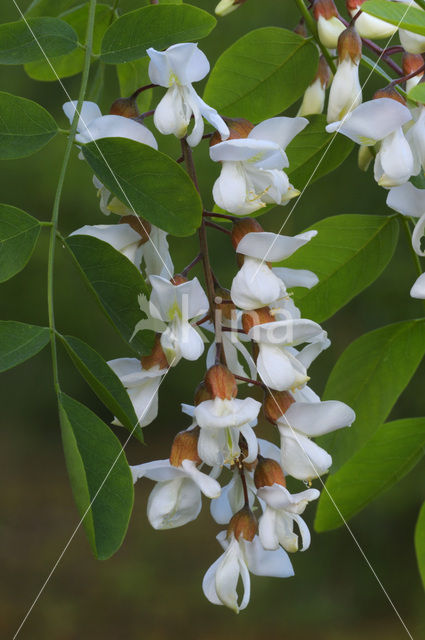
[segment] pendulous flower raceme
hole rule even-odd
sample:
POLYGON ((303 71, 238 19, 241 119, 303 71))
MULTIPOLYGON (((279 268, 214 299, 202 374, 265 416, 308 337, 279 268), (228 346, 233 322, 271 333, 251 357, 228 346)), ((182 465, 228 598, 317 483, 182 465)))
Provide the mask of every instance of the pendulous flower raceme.
MULTIPOLYGON (((314 487, 291 493, 286 486, 286 477, 309 484, 328 471, 333 461, 327 452, 312 441, 314 437, 351 425, 355 418, 354 411, 339 401, 322 402, 307 385, 309 364, 330 344, 325 331, 317 323, 302 317, 292 298, 292 287, 313 288, 319 279, 311 270, 285 268, 284 261, 317 236, 316 230, 291 236, 266 232, 254 218, 243 217, 270 204, 282 205, 299 193, 290 183, 284 170, 290 166, 285 148, 309 122, 303 117, 275 117, 255 125, 243 119, 225 119, 200 99, 191 84, 208 74, 209 62, 195 44, 185 43, 171 46, 164 52, 148 49, 150 80, 168 89, 154 111, 154 124, 160 133, 182 137, 183 158, 202 140, 205 119, 216 129, 210 140, 209 158, 222 165, 212 193, 215 203, 227 213, 219 215, 231 222, 229 249, 233 250, 238 267, 229 290, 219 285, 205 256, 205 250, 181 273, 175 273, 165 232, 134 213, 129 205, 112 196, 100 182, 102 212, 115 214, 115 224, 84 226, 70 235, 89 235, 112 246, 141 271, 149 285, 149 298, 138 298, 145 316, 135 326, 133 335, 144 328, 156 332, 151 354, 140 358, 120 357, 107 363, 129 393, 140 427, 146 427, 157 418, 159 389, 164 376, 182 360, 199 361, 208 342, 205 374, 195 392, 193 405, 183 404, 182 429, 172 443, 169 458, 131 466, 134 481, 145 478, 155 483, 148 500, 147 516, 154 529, 171 529, 194 521, 202 509, 202 495, 211 501, 212 518, 225 529, 216 536, 224 552, 205 574, 202 590, 211 602, 238 611, 246 607, 250 597, 250 574, 289 578, 294 572, 288 554, 310 547, 310 532, 301 515, 320 492, 314 487), (197 277, 189 278, 189 270, 203 256, 206 292, 197 277), (274 443, 259 437, 266 421, 275 426, 274 443), (244 588, 241 599, 238 594, 239 578, 244 588), (192 117, 195 124, 188 135, 192 117)), ((94 103, 84 103, 78 127, 78 143, 84 144, 104 136, 120 136, 157 148, 154 136, 142 122, 134 97, 115 101, 111 115, 102 116, 94 103)), ((317 79, 322 93, 328 82, 324 63, 317 79)), ((63 109, 71 119, 76 104, 67 102, 63 109)), ((407 108, 388 100, 393 108, 403 111, 407 108)), ((351 56, 347 65, 357 65, 357 58, 351 56)))

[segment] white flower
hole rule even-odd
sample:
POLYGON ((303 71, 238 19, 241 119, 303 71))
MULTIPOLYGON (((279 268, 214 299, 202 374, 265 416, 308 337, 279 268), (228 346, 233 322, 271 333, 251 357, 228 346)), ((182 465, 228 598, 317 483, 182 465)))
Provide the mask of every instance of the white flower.
POLYGON ((325 47, 332 49, 337 48, 338 39, 340 35, 346 28, 345 26, 337 16, 333 16, 327 19, 323 15, 319 15, 317 22, 318 33, 320 41, 325 47))
POLYGON ((250 596, 250 579, 249 572, 258 575, 274 577, 289 577, 294 575, 293 569, 288 556, 282 548, 272 551, 265 551, 257 535, 251 542, 246 541, 241 537, 238 542, 232 534, 228 540, 223 530, 217 535, 217 539, 225 551, 211 566, 205 574, 202 585, 205 596, 212 604, 225 605, 237 613, 248 605, 250 596), (240 576, 243 581, 244 594, 239 605, 238 600, 237 587, 240 576))
POLYGON ((131 467, 134 483, 138 478, 146 477, 157 482, 149 497, 147 511, 149 521, 154 529, 168 529, 178 527, 196 519, 202 507, 201 492, 209 498, 217 498, 220 494, 220 485, 216 480, 198 470, 194 461, 188 460, 183 460, 182 464, 178 467, 171 465, 169 459, 146 463, 131 467))
POLYGON ((151 276, 152 291, 149 304, 151 316, 168 324, 161 336, 161 345, 170 364, 177 364, 179 359, 196 360, 200 357, 204 349, 204 344, 201 336, 195 328, 190 324, 189 320, 205 314, 209 308, 208 300, 197 278, 176 286, 166 279, 160 276, 151 276))
MULTIPOLYGON (((233 280, 231 290, 231 297, 236 306, 245 310, 251 310, 260 308, 287 296, 285 282, 278 276, 286 274, 284 270, 274 271, 268 266, 267 262, 279 262, 290 256, 299 248, 311 240, 318 232, 310 231, 293 237, 279 235, 267 232, 252 232, 245 235, 238 244, 236 252, 245 256, 243 265, 233 280)), ((286 275, 295 275, 287 271, 286 275)))
POLYGON ((291 495, 285 487, 279 484, 259 488, 257 494, 260 500, 264 501, 265 507, 259 522, 259 537, 264 548, 271 550, 276 549, 281 545, 286 551, 293 552, 298 551, 298 536, 294 531, 294 522, 298 525, 302 540, 302 551, 306 550, 310 544, 310 534, 307 526, 301 516, 309 502, 319 498, 320 492, 316 489, 309 489, 299 493, 291 495))
POLYGON ((215 9, 215 14, 221 17, 227 15, 235 10, 242 4, 246 1, 244 0, 220 0, 215 9))
POLYGON ((355 421, 355 412, 347 405, 338 401, 326 401, 324 402, 294 402, 282 417, 277 422, 281 438, 281 461, 284 472, 300 480, 310 480, 327 473, 332 463, 332 457, 309 438, 320 436, 346 426, 350 426, 355 421))
MULTIPOLYGON (((156 418, 158 411, 158 389, 161 382, 162 376, 166 373, 167 369, 160 369, 157 365, 147 370, 143 369, 140 360, 133 358, 120 358, 113 360, 107 362, 110 367, 119 378, 126 389, 130 398, 141 427, 148 425, 156 418)), ((114 424, 120 424, 116 418, 114 424)))
MULTIPOLYGON (((77 127, 77 133, 75 140, 79 143, 84 144, 99 139, 107 137, 116 137, 127 138, 147 145, 155 149, 158 148, 157 142, 149 129, 142 124, 130 118, 117 115, 108 115, 102 116, 101 112, 96 103, 86 101, 83 102, 77 127)), ((72 101, 64 104, 63 109, 70 122, 72 122, 77 105, 77 101, 72 101)))
MULTIPOLYGON (((242 509, 245 503, 244 492, 239 472, 236 468, 233 472, 232 478, 228 484, 222 487, 220 496, 215 500, 211 502, 210 507, 211 514, 215 521, 219 524, 225 525, 229 523, 233 515, 242 509)), ((252 508, 255 499, 256 489, 253 479, 253 474, 245 471, 245 480, 247 485, 249 502, 249 507, 252 508)))
POLYGON ((359 78, 358 63, 353 62, 351 57, 347 57, 339 63, 330 88, 327 116, 327 121, 330 123, 341 120, 347 114, 358 106, 362 100, 362 92, 359 78))
POLYGON ((412 245, 416 253, 421 256, 425 256, 425 247, 421 243, 425 230, 425 190, 416 188, 412 183, 408 182, 405 184, 392 188, 389 192, 386 203, 389 207, 404 215, 419 218, 412 235, 412 245))
POLYGON ((411 289, 410 292, 411 297, 418 299, 425 299, 425 273, 422 273, 417 279, 411 289))
POLYGON ((194 414, 196 422, 201 429, 198 442, 198 453, 201 459, 210 466, 222 465, 226 463, 232 463, 234 459, 240 456, 239 437, 243 436, 247 443, 248 451, 244 461, 252 462, 256 459, 258 451, 258 443, 251 425, 256 425, 256 420, 262 404, 252 398, 238 399, 234 398, 229 400, 216 397, 212 400, 203 401, 195 407, 194 414))
MULTIPOLYGON (((398 27, 366 13, 362 12, 357 17, 355 23, 356 30, 360 37, 374 40, 377 39, 391 38, 397 31, 398 27)), ((352 18, 359 13, 364 0, 348 0, 347 4, 347 8, 352 18)))
POLYGON ((401 127, 412 119, 409 109, 398 101, 390 98, 379 98, 361 104, 339 122, 335 122, 325 127, 328 132, 340 132, 359 144, 369 146, 381 141, 381 145, 375 159, 374 172, 375 178, 379 185, 385 187, 394 186, 405 183, 414 171, 414 161, 412 152, 401 127))
POLYGON ((224 139, 229 136, 229 129, 216 110, 209 106, 201 99, 193 88, 192 83, 201 80, 208 74, 210 66, 205 54, 197 48, 197 44, 191 43, 182 43, 171 46, 163 52, 150 48, 146 50, 150 58, 149 75, 152 83, 168 88, 168 90, 156 108, 154 115, 154 124, 162 134, 173 134, 179 138, 185 137, 192 115, 194 118, 194 126, 186 141, 192 146, 196 146, 201 140, 204 130, 203 117, 216 128, 224 139))
POLYGON ((415 122, 409 129, 406 134, 406 138, 413 154, 414 161, 414 165, 412 173, 414 175, 418 175, 421 171, 425 172, 425 107, 422 105, 419 109, 414 110, 415 122))
POLYGON ((306 342, 319 343, 327 339, 326 334, 318 324, 312 321, 304 319, 289 319, 255 325, 250 329, 248 336, 259 345, 259 353, 256 364, 259 376, 269 388, 281 391, 303 386, 308 380, 305 364, 296 356, 300 355, 296 351, 289 348, 306 342))
POLYGON ((225 210, 238 215, 246 215, 270 204, 284 204, 298 192, 294 193, 287 176, 282 169, 290 166, 284 149, 294 137, 308 124, 308 120, 304 118, 277 117, 266 120, 252 129, 246 138, 233 139, 210 146, 210 156, 213 161, 222 163, 221 173, 213 188, 213 197, 216 204, 225 210))
POLYGON ((86 225, 71 233, 70 236, 77 235, 88 235, 99 239, 109 244, 121 253, 137 266, 140 266, 141 256, 141 244, 142 240, 140 235, 132 228, 127 224, 115 224, 113 225, 86 225))
POLYGON ((421 54, 425 52, 425 36, 400 28, 399 33, 400 42, 402 46, 408 53, 417 54, 421 54))

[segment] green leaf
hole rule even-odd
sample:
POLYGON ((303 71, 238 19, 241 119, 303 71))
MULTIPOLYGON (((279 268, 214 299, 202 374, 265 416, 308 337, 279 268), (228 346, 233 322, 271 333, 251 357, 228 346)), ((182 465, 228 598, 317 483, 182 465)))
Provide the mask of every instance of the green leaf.
POLYGON ((351 428, 343 429, 321 437, 316 441, 331 454, 333 459, 332 472, 335 473, 374 433, 387 417, 398 398, 409 382, 422 359, 425 352, 425 321, 421 319, 404 321, 382 327, 362 336, 349 345, 339 359, 332 371, 324 392, 324 400, 337 399, 346 403, 356 411, 356 419, 351 428))
POLYGON ((202 208, 200 197, 187 173, 168 156, 148 146, 132 140, 117 138, 105 138, 84 145, 83 153, 94 172, 105 186, 119 199, 141 216, 162 229, 176 236, 192 235, 201 224, 202 208))
MULTIPOLYGON (((45 59, 29 63, 25 65, 25 71, 31 78, 41 81, 56 81, 57 77, 62 78, 74 75, 82 71, 84 63, 85 52, 83 48, 78 48, 69 54, 49 59, 50 63, 49 65, 45 59)), ((98 4, 96 8, 93 38, 93 55, 99 54, 102 39, 104 34, 110 23, 111 17, 111 10, 109 6, 103 4, 98 4)), ((89 8, 87 4, 61 14, 61 18, 74 29, 80 42, 85 42, 87 20, 89 8)))
POLYGON ((244 117, 255 123, 280 113, 300 98, 313 79, 317 71, 318 57, 317 49, 313 42, 285 29, 273 27, 267 27, 252 31, 238 40, 223 53, 212 70, 204 92, 204 100, 216 108, 220 113, 230 117, 244 117))
POLYGON ((367 0, 362 6, 362 11, 385 21, 398 27, 421 35, 425 35, 425 12, 421 9, 413 7, 409 8, 407 4, 383 0, 367 0))
POLYGON ((131 401, 127 392, 118 377, 99 354, 91 347, 78 338, 70 336, 61 336, 62 342, 76 367, 98 397, 122 424, 143 443, 143 436, 141 426, 136 427, 138 420, 131 401))
POLYGON ((28 26, 23 20, 7 23, 0 25, 0 64, 15 65, 43 59, 61 55, 68 53, 77 47, 78 39, 77 35, 73 28, 65 22, 57 18, 50 17, 28 18, 28 26))
POLYGON ((106 559, 112 556, 122 544, 127 528, 133 505, 134 493, 131 472, 119 441, 103 421, 83 405, 61 392, 59 396, 60 418, 63 444, 68 472, 75 501, 94 554, 99 559, 106 559))
POLYGON ((417 558, 418 565, 422 581, 425 588, 425 502, 420 511, 415 530, 415 546, 417 558))
POLYGON ((12 277, 24 268, 31 256, 37 241, 40 230, 40 225, 39 221, 23 211, 10 205, 0 204, 0 282, 3 282, 12 277))
POLYGON ((408 94, 408 99, 411 100, 416 101, 420 103, 425 103, 425 85, 422 81, 420 83, 411 89, 408 94))
POLYGON ((336 134, 328 134, 325 129, 326 125, 326 116, 322 115, 309 116, 310 124, 293 139, 286 149, 289 161, 289 167, 286 171, 291 179, 291 183, 298 189, 303 189, 307 184, 311 183, 337 168, 343 162, 353 149, 354 143, 347 138, 336 134))
POLYGON ((0 159, 14 159, 29 156, 45 146, 57 132, 57 125, 51 115, 40 105, 30 100, 4 92, 0 92, 0 159))
POLYGON ((127 62, 146 56, 146 49, 152 47, 158 50, 164 49, 173 44, 201 39, 209 34, 216 24, 215 18, 203 10, 191 5, 149 5, 125 14, 111 24, 104 37, 102 45, 102 61, 112 64, 127 62))
MULTIPOLYGON (((152 0, 120 0, 119 6, 120 10, 120 13, 125 13, 141 7, 150 5, 152 0)), ((182 4, 183 0, 158 0, 158 4, 182 4)))
POLYGON ((24 13, 28 17, 53 16, 57 16, 71 7, 78 4, 81 4, 81 0, 33 0, 30 5, 24 13))
POLYGON ((402 479, 416 464, 425 453, 425 418, 410 418, 387 423, 380 426, 375 433, 357 453, 341 467, 339 471, 329 477, 326 483, 326 490, 322 492, 315 520, 315 529, 320 532, 336 528, 344 524, 334 504, 336 504, 346 522, 382 493, 402 479))
POLYGON ((344 214, 323 219, 312 226, 319 234, 281 265, 286 267, 310 269, 316 273, 320 282, 311 289, 295 289, 295 302, 300 307, 303 316, 321 322, 330 317, 375 280, 382 272, 390 260, 396 247, 398 236, 398 222, 395 216, 382 216, 351 214, 344 214))
MULTIPOLYGON (((134 91, 140 87, 150 84, 150 80, 148 72, 149 58, 146 57, 139 60, 116 65, 117 74, 120 88, 120 93, 122 97, 128 97, 134 93, 134 91)), ((150 89, 140 93, 137 99, 137 104, 140 112, 148 111, 152 100, 153 91, 150 89)))
POLYGON ((123 255, 107 243, 93 237, 84 235, 74 235, 65 240, 90 287, 95 294, 98 301, 108 317, 124 338, 141 356, 150 354, 153 344, 153 334, 149 331, 142 331, 137 333, 132 341, 131 337, 137 323, 146 316, 141 310, 138 303, 138 296, 142 294, 147 295, 148 291, 144 280, 139 270, 123 255))
POLYGON ((40 352, 49 341, 50 335, 48 328, 36 326, 14 321, 0 321, 0 372, 5 371, 29 359, 33 356, 40 352))

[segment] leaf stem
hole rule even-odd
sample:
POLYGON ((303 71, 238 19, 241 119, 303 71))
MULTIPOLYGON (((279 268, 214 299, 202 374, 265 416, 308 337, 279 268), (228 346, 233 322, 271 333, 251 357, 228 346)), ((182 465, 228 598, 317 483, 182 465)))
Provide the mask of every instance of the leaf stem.
POLYGON ((306 6, 303 0, 295 0, 295 4, 296 3, 306 23, 318 45, 330 68, 335 75, 336 70, 336 66, 328 50, 321 42, 319 37, 316 23, 314 19, 311 15, 306 6))
POLYGON ((87 86, 89 74, 93 41, 93 35, 95 18, 96 0, 90 0, 87 26, 86 33, 86 49, 82 77, 77 106, 75 111, 70 130, 61 167, 52 210, 50 237, 48 258, 47 279, 47 298, 53 373, 54 388, 57 394, 60 392, 58 369, 56 336, 54 306, 54 266, 56 237, 58 225, 59 210, 65 177, 69 162, 79 119, 79 115, 84 98, 87 86))
POLYGON ((230 229, 227 229, 222 226, 210 221, 205 221, 205 225, 211 228, 213 228, 226 234, 231 235, 231 233, 232 233, 230 229))

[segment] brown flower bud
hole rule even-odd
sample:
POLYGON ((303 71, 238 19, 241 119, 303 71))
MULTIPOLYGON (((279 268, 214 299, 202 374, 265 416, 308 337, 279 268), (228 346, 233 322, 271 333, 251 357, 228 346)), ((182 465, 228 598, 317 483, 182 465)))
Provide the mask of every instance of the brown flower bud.
POLYGON ((337 48, 339 63, 350 57, 354 64, 358 64, 360 60, 362 52, 362 40, 353 26, 344 30, 339 36, 337 48))
POLYGON ((321 16, 327 20, 331 19, 333 17, 338 17, 338 12, 336 6, 333 0, 314 0, 313 5, 313 12, 316 22, 319 18, 321 16))
POLYGON ((349 13, 350 13, 355 10, 360 10, 361 5, 362 5, 365 0, 346 0, 346 7, 349 13))
POLYGON ((176 467, 180 466, 184 460, 194 461, 197 465, 202 462, 198 454, 199 426, 194 429, 180 432, 175 436, 172 446, 169 459, 171 464, 176 467))
POLYGON ((239 243, 245 235, 249 233, 256 232, 260 232, 264 231, 262 227, 255 218, 242 218, 233 224, 231 239, 233 246, 236 250, 239 243))
POLYGON ((248 334, 252 327, 262 324, 276 321, 275 320, 270 311, 270 309, 268 306, 245 312, 242 316, 242 327, 244 332, 248 334))
MULTIPOLYGON (((405 52, 402 57, 402 67, 404 75, 408 75, 416 71, 423 66, 424 62, 422 55, 405 52)), ((422 76, 423 74, 417 74, 422 76)))
POLYGON ((151 354, 148 356, 141 356, 141 364, 143 369, 148 370, 158 365, 159 369, 168 369, 169 366, 168 361, 162 348, 160 340, 160 334, 155 335, 155 342, 151 354))
POLYGON ((308 38, 308 33, 306 28, 304 19, 302 17, 299 22, 293 30, 294 32, 304 38, 308 38))
POLYGON ((237 396, 237 384, 234 376, 228 368, 220 363, 209 368, 204 379, 206 389, 210 392, 213 398, 230 399, 237 396))
POLYGON ((216 309, 219 310, 223 318, 230 321, 235 314, 236 307, 231 300, 230 290, 220 287, 215 287, 215 301, 216 309))
POLYGON ((131 214, 129 215, 122 216, 119 222, 121 224, 127 224, 135 231, 140 235, 141 239, 140 244, 145 244, 149 239, 150 234, 151 230, 151 224, 147 221, 138 217, 139 216, 131 214))
POLYGON ((130 97, 128 98, 119 98, 112 103, 109 114, 113 115, 117 115, 133 119, 139 117, 140 113, 138 109, 136 99, 130 97))
MULTIPOLYGON (((225 117, 223 118, 227 125, 229 129, 230 134, 227 140, 246 138, 254 126, 251 122, 243 118, 227 118, 225 117)), ((210 147, 222 142, 221 134, 216 130, 210 140, 210 147)))
POLYGON ((194 405, 196 406, 198 405, 202 402, 213 399, 213 397, 211 393, 206 387, 205 383, 201 382, 197 387, 195 391, 194 398, 194 405))
POLYGON ((176 274, 171 278, 170 282, 175 286, 181 285, 182 284, 189 281, 188 280, 185 276, 184 276, 181 274, 176 274))
POLYGON ((280 417, 285 414, 288 409, 295 401, 291 394, 287 391, 277 391, 269 392, 267 391, 264 398, 263 405, 263 411, 267 420, 273 424, 275 424, 280 417))
POLYGON ((383 88, 376 91, 374 95, 373 94, 373 99, 385 98, 389 98, 397 101, 406 106, 406 101, 397 91, 394 87, 389 85, 389 86, 383 88))
POLYGON ((322 54, 319 59, 318 68, 315 78, 315 81, 318 77, 320 80, 320 82, 323 89, 326 89, 329 85, 331 77, 331 72, 328 64, 324 56, 322 54))
POLYGON ((248 506, 244 506, 241 510, 234 514, 229 523, 227 531, 227 537, 229 537, 233 534, 237 541, 241 537, 247 541, 252 541, 258 530, 258 524, 256 518, 248 506))
POLYGON ((274 484, 278 484, 286 487, 286 482, 285 477, 281 467, 274 459, 260 457, 254 473, 254 482, 257 489, 266 486, 271 486, 274 484))

